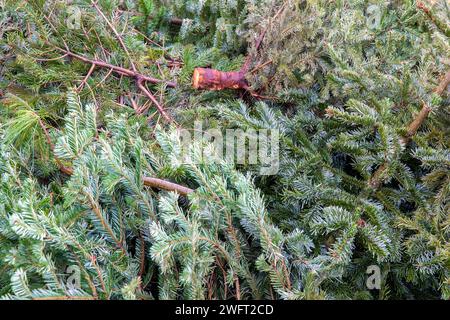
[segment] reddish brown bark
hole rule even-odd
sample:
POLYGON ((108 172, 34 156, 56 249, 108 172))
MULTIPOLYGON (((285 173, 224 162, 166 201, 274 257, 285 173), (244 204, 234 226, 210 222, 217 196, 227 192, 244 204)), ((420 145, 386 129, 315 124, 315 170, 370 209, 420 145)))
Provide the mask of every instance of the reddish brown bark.
POLYGON ((59 50, 65 53, 66 56, 72 57, 84 62, 101 67, 112 70, 112 71, 125 76, 134 78, 138 78, 146 82, 154 84, 164 83, 168 87, 175 87, 178 85, 174 82, 170 81, 166 81, 148 76, 135 71, 118 66, 110 64, 106 62, 100 60, 90 59, 86 57, 64 49, 56 47, 59 50))
MULTIPOLYGON (((194 71, 192 81, 192 85, 194 89, 218 90, 231 89, 243 89, 248 90, 249 86, 245 77, 249 69, 250 63, 252 58, 248 54, 244 63, 239 71, 233 71, 227 72, 209 68, 195 68, 194 71)), ((267 30, 264 30, 258 39, 256 46, 256 51, 259 48, 267 30)))
POLYGON ((444 92, 450 83, 450 71, 448 71, 444 76, 438 86, 435 90, 435 93, 439 95, 439 96, 443 95, 444 92))
POLYGON ((220 90, 227 89, 248 89, 248 84, 245 78, 245 73, 241 71, 227 72, 219 71, 214 69, 206 68, 197 68, 194 70, 192 84, 194 89, 220 90))
MULTIPOLYGON (((249 67, 252 60, 252 55, 247 55, 246 59, 240 70, 238 71, 225 72, 209 68, 195 68, 194 71, 192 81, 192 85, 194 89, 218 90, 231 89, 243 89, 248 90, 249 86, 245 77, 247 72, 249 71, 249 67)), ((258 51, 266 34, 268 25, 260 34, 256 42, 255 49, 258 51)), ((285 4, 283 4, 272 18, 274 21, 285 8, 285 4)), ((262 96, 251 92, 252 95, 260 97, 262 96)))

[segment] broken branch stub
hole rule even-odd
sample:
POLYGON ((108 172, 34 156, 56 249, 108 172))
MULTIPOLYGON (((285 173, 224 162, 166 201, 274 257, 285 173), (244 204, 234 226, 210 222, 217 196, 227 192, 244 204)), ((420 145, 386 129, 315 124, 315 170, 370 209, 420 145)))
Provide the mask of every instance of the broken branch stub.
POLYGON ((248 89, 248 84, 245 78, 245 74, 242 70, 238 71, 226 72, 208 68, 195 68, 194 70, 192 84, 194 89, 220 90, 227 89, 248 89))

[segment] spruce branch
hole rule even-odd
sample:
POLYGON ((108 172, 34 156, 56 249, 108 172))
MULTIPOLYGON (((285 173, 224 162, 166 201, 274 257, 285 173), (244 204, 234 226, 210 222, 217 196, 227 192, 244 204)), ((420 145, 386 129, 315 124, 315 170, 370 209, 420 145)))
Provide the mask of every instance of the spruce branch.
MULTIPOLYGON (((183 20, 182 18, 174 17, 166 17, 165 20, 171 24, 175 25, 180 26, 183 24, 183 20)), ((144 16, 146 15, 140 12, 138 12, 130 11, 136 16, 144 16)), ((151 19, 155 19, 156 17, 156 16, 151 14, 147 16, 151 19)), ((121 12, 121 10, 118 11, 121 12)))
MULTIPOLYGON (((50 149, 53 153, 55 146, 51 139, 48 129, 43 121, 40 116, 35 113, 36 116, 38 120, 38 122, 40 126, 43 131, 50 149)), ((55 160, 60 170, 64 173, 70 176, 73 172, 72 168, 67 167, 56 157, 55 156, 55 160)))
MULTIPOLYGON (((194 191, 194 190, 184 186, 161 179, 157 178, 149 177, 143 177, 144 185, 151 187, 165 190, 170 191, 174 191, 181 195, 186 196, 194 191)), ((41 127, 52 152, 54 151, 54 146, 47 128, 44 123, 39 116, 39 124, 41 127)), ((55 160, 60 170, 64 173, 70 176, 74 174, 73 168, 66 166, 55 156, 55 160)))
MULTIPOLYGON (((93 254, 91 257, 91 262, 93 265, 95 269, 102 288, 103 292, 107 293, 106 285, 103 278, 99 265, 98 265, 96 256, 93 254)), ((124 254, 126 255, 126 251, 124 250, 122 246, 121 247, 121 248, 124 254)))
POLYGON ((431 8, 434 4, 434 2, 428 0, 429 4, 429 6, 428 6, 423 2, 427 2, 427 0, 423 0, 425 1, 418 1, 416 5, 417 8, 425 13, 428 18, 433 22, 435 26, 447 36, 450 36, 450 29, 448 23, 442 22, 437 19, 433 13, 431 8))
MULTIPOLYGON (((432 111, 431 107, 424 102, 422 108, 413 120, 408 126, 406 135, 400 139, 402 144, 407 144, 410 140, 417 132, 420 127, 428 116, 428 114, 432 111)), ((378 189, 383 180, 384 173, 387 168, 388 164, 384 163, 378 168, 369 180, 369 186, 374 189, 378 189)), ((444 76, 434 91, 437 95, 442 96, 450 82, 450 70, 444 76)))

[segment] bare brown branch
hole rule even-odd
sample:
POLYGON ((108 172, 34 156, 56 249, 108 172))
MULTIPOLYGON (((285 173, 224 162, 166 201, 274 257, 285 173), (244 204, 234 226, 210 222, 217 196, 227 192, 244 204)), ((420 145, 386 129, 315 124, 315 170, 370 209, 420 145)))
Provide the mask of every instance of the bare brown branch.
POLYGON ((182 186, 168 181, 156 178, 148 177, 144 177, 143 179, 144 185, 169 191, 174 191, 181 195, 185 196, 194 191, 194 190, 187 187, 182 186))
POLYGON ((84 62, 91 64, 91 68, 83 81, 81 85, 83 85, 92 72, 96 66, 109 69, 112 72, 114 72, 124 76, 130 77, 135 79, 137 87, 142 91, 144 95, 151 100, 166 121, 173 122, 173 120, 146 87, 144 84, 145 82, 154 83, 152 84, 163 83, 170 87, 175 87, 177 83, 162 80, 147 76, 133 70, 117 66, 111 64, 100 60, 87 58, 87 57, 71 52, 68 48, 64 49, 57 47, 55 47, 59 50, 65 53, 65 56, 69 56, 84 62))
POLYGON ((79 92, 81 91, 84 85, 87 81, 94 70, 96 65, 94 64, 92 64, 88 72, 83 80, 79 86, 77 90, 79 92))
POLYGON ((444 92, 450 83, 450 71, 448 71, 444 76, 440 82, 438 86, 435 90, 435 93, 439 95, 440 96, 442 96, 444 92))
POLYGON ((158 110, 163 117, 169 122, 173 121, 172 120, 170 116, 168 115, 164 109, 159 103, 156 99, 145 86, 143 82, 144 82, 144 79, 138 77, 136 83, 139 89, 151 100, 158 110))
POLYGON ((65 53, 69 56, 90 64, 93 64, 99 67, 107 68, 119 74, 130 77, 135 78, 139 78, 146 82, 154 84, 164 83, 168 87, 176 87, 177 85, 175 82, 167 81, 147 76, 143 74, 133 71, 129 69, 118 66, 113 65, 108 63, 101 60, 91 59, 81 55, 77 54, 66 49, 58 48, 57 49, 65 53))

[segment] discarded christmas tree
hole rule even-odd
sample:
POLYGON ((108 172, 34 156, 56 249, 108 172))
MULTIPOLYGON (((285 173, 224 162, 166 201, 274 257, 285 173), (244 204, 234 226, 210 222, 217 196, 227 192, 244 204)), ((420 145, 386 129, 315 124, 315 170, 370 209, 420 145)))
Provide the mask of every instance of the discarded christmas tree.
POLYGON ((446 1, 349 2, 292 0, 230 1, 70 1, 0 1, 0 295, 7 299, 443 299, 450 299, 449 208, 450 185, 449 122, 449 9, 446 1), (261 162, 224 157, 216 136, 232 129, 243 134, 237 144, 245 147, 263 136, 277 144, 268 163, 274 171, 261 170, 261 162), (368 285, 368 270, 380 270, 375 286, 368 285), (184 141, 200 131, 199 139, 184 141))

